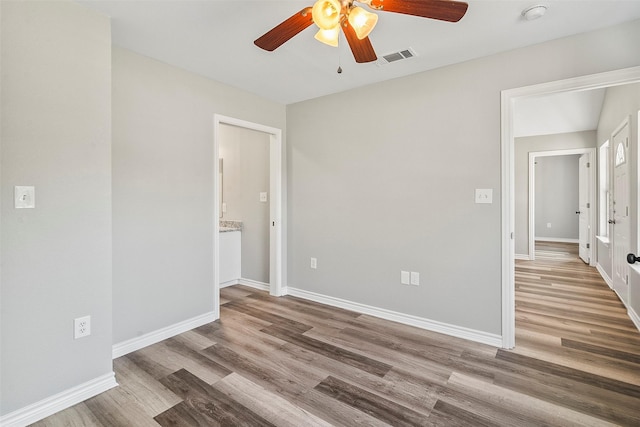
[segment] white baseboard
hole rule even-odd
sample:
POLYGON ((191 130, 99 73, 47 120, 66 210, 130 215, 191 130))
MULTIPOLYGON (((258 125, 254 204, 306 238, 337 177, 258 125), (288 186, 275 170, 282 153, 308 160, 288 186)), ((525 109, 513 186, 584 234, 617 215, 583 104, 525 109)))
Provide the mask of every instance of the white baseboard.
POLYGON ((566 243, 579 243, 579 239, 563 238, 543 237, 535 237, 535 241, 549 242, 566 243))
POLYGON ((241 278, 238 280, 238 284, 239 284, 257 289, 267 291, 271 290, 270 289, 270 285, 271 284, 262 282, 249 279, 241 278))
POLYGON ((120 343, 114 344, 112 348, 112 355, 113 359, 117 358, 132 352, 148 346, 203 325, 215 321, 216 319, 214 311, 204 314, 146 334, 120 343))
POLYGON ((239 279, 234 279, 226 282, 220 283, 219 286, 220 289, 240 284, 240 283, 239 279))
POLYGON ((319 294, 296 288, 288 287, 288 294, 294 296, 320 303, 345 309, 404 324, 432 331, 489 345, 496 347, 502 347, 502 337, 496 334, 492 334, 467 328, 440 322, 415 316, 353 302, 337 298, 319 294))
POLYGON ((640 331, 640 318, 633 308, 629 307, 627 307, 628 310, 628 314, 630 318, 638 330, 640 331))
POLYGON ((118 385, 115 379, 115 374, 112 372, 47 398, 28 406, 0 417, 0 425, 6 427, 23 427, 43 419, 53 414, 63 410, 106 391, 118 385))
POLYGON ((530 256, 527 254, 515 254, 515 259, 518 260, 530 260, 530 256))
POLYGON ((270 284, 250 279, 241 278, 239 279, 234 279, 220 284, 220 289, 231 286, 236 285, 242 285, 254 288, 259 290, 270 291, 270 284))
POLYGON ((613 284, 612 280, 608 275, 606 272, 599 263, 597 265, 596 263, 596 268, 599 273, 605 282, 609 287, 609 288, 613 289, 613 284))

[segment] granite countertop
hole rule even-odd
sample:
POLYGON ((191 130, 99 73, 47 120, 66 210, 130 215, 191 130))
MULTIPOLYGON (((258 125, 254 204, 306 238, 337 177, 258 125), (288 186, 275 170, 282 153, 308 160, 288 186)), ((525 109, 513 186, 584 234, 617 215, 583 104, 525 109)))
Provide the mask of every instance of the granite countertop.
POLYGON ((242 231, 242 221, 223 220, 219 220, 219 231, 221 232, 242 231))

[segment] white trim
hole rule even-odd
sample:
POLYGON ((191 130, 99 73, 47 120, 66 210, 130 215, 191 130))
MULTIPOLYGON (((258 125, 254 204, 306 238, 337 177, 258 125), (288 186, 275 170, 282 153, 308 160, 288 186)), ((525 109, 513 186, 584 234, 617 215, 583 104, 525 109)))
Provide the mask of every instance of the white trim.
POLYGON ((389 310, 366 305, 316 293, 296 288, 288 287, 288 293, 289 295, 309 300, 327 305, 341 308, 412 326, 427 330, 473 341, 489 345, 496 347, 500 347, 502 343, 502 338, 498 335, 440 322, 428 319, 389 310))
POLYGON ((51 415, 75 405, 95 396, 117 386, 114 371, 84 383, 44 399, 40 401, 0 417, 0 425, 6 427, 23 427, 43 419, 51 415))
POLYGON ((238 284, 264 291, 270 291, 270 284, 250 279, 241 278, 238 280, 238 284))
POLYGON ((236 285, 240 284, 240 279, 233 279, 228 281, 220 283, 219 286, 220 289, 236 285))
POLYGON ((579 239, 564 238, 546 237, 535 237, 535 241, 547 242, 564 243, 579 243, 579 239))
POLYGON ((515 250, 513 236, 515 225, 514 163, 513 107, 516 99, 522 97, 600 88, 640 82, 640 67, 632 67, 625 69, 612 71, 535 85, 505 90, 501 92, 501 206, 502 213, 501 226, 502 255, 501 257, 502 273, 502 347, 512 349, 515 345, 515 277, 514 268, 515 250))
POLYGON ((597 265, 596 263, 596 268, 599 273, 605 282, 609 287, 609 288, 613 289, 613 284, 612 280, 601 265, 598 263, 597 265))
POLYGON ((596 236, 597 240, 601 243, 607 247, 609 247, 610 243, 610 239, 609 236, 596 236))
POLYGON ((226 124, 269 134, 270 138, 270 213, 270 272, 270 284, 269 291, 271 295, 277 296, 286 295, 286 285, 283 279, 286 275, 287 265, 286 254, 286 225, 282 215, 286 210, 286 182, 284 178, 285 171, 283 157, 286 151, 283 145, 281 129, 255 123, 218 114, 213 115, 213 154, 214 158, 213 183, 214 194, 213 201, 214 222, 213 233, 214 261, 213 283, 215 300, 214 305, 214 315, 217 320, 220 315, 219 303, 220 299, 219 258, 219 219, 216 213, 219 212, 218 182, 219 178, 219 129, 221 124, 226 124))
POLYGON ((628 309, 628 314, 630 318, 638 330, 640 331, 640 318, 633 308, 629 306, 628 309))
POLYGON ((531 260, 528 254, 515 254, 514 258, 517 260, 527 260, 527 261, 531 260))
POLYGON ((129 340, 114 344, 112 348, 112 355, 113 359, 117 358, 132 352, 154 344, 182 333, 217 320, 214 312, 209 312, 198 316, 194 317, 167 327, 163 328, 157 330, 129 340))

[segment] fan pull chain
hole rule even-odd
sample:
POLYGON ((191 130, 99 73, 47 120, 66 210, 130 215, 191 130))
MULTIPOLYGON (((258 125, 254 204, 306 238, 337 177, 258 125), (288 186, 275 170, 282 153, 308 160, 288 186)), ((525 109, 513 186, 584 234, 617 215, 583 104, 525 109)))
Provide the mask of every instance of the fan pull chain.
POLYGON ((342 47, 342 32, 339 33, 338 53, 338 63, 337 74, 342 74, 343 71, 341 67, 342 47))

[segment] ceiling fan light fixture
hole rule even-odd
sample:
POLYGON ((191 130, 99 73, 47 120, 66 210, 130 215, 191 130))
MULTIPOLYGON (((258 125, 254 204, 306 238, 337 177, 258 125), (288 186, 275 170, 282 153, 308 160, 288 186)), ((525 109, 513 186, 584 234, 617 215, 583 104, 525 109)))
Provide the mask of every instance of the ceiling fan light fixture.
POLYGON ((315 39, 330 46, 334 47, 338 47, 339 35, 340 28, 341 27, 337 26, 329 30, 319 29, 315 36, 315 39))
POLYGON ((340 21, 342 6, 338 0, 317 0, 312 9, 312 14, 313 22, 320 28, 324 30, 330 30, 338 25, 340 21))
POLYGON ((355 31, 358 38, 361 40, 367 37, 371 32, 375 26, 378 20, 378 16, 374 13, 369 12, 364 9, 360 7, 353 7, 349 12, 348 21, 355 31))

